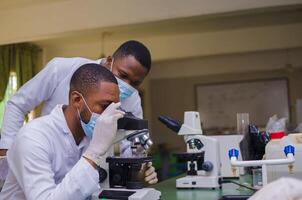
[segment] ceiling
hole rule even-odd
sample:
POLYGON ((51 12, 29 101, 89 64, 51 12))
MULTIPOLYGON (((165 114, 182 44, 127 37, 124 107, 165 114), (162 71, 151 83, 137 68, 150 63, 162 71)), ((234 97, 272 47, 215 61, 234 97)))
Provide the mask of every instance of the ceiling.
POLYGON ((254 26, 258 26, 275 23, 289 23, 285 20, 296 20, 287 16, 283 18, 277 18, 275 13, 271 18, 266 13, 268 9, 270 12, 287 9, 293 9, 290 7, 300 7, 302 0, 263 0, 259 1, 243 0, 165 0, 129 0, 125 1, 119 0, 43 0, 0 0, 0 44, 6 44, 69 37, 85 35, 98 35, 105 31, 112 33, 110 37, 119 37, 127 34, 131 35, 142 34, 162 34, 213 31, 232 28, 244 27, 249 25, 254 26), (234 19, 242 15, 245 19, 234 19), (249 19, 251 14, 255 19, 249 19), (255 13, 259 14, 258 18, 255 13))
POLYGON ((1 0, 0 3, 0 11, 2 10, 6 10, 17 9, 27 7, 39 5, 44 4, 48 4, 57 2, 62 1, 69 1, 67 0, 1 0))

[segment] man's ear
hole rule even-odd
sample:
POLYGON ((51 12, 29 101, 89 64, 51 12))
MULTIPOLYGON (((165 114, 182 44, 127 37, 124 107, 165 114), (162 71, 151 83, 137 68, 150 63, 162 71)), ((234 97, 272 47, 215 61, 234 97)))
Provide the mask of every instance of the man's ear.
POLYGON ((111 70, 111 67, 113 59, 111 56, 109 56, 106 58, 105 67, 110 70, 111 70))
POLYGON ((80 108, 82 104, 82 98, 79 92, 75 91, 72 91, 70 95, 70 105, 75 108, 77 109, 81 109, 80 108))

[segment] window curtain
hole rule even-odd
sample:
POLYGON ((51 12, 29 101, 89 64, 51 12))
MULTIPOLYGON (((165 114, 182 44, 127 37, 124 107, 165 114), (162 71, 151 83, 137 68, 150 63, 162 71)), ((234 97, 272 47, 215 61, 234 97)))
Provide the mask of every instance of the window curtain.
POLYGON ((13 55, 11 46, 7 45, 0 47, 0 102, 4 99, 5 93, 7 86, 10 74, 12 61, 13 61, 13 55))
POLYGON ((37 46, 32 44, 26 43, 22 43, 20 44, 13 44, 0 46, 0 102, 4 99, 5 92, 9 78, 11 72, 15 72, 17 76, 17 88, 21 87, 24 83, 31 79, 38 71, 38 60, 39 54, 42 50, 37 46))

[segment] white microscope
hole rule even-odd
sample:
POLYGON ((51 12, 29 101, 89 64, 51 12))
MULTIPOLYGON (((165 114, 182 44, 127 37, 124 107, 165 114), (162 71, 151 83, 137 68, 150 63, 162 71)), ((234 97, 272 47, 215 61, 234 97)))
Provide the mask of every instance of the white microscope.
POLYGON ((220 180, 221 176, 221 167, 219 149, 219 144, 217 140, 203 135, 200 119, 199 112, 185 112, 184 117, 184 123, 182 124, 178 121, 166 116, 160 116, 159 120, 163 123, 169 128, 178 133, 178 135, 183 136, 187 147, 187 152, 183 153, 177 154, 178 160, 181 162, 187 162, 187 175, 183 177, 176 180, 176 187, 179 188, 221 188, 220 180))

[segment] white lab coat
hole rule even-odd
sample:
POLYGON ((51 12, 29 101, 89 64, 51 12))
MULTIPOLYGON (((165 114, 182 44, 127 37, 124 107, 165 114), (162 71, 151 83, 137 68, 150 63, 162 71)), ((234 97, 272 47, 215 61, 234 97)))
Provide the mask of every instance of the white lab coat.
MULTIPOLYGON (((0 149, 9 149, 13 142, 15 136, 23 125, 24 120, 24 116, 32 110, 42 102, 44 102, 44 106, 42 111, 42 115, 49 114, 54 107, 59 104, 68 104, 68 97, 70 80, 74 72, 82 65, 88 63, 93 63, 104 64, 105 59, 93 60, 77 57, 75 58, 54 58, 32 79, 22 86, 16 93, 7 103, 5 110, 3 121, 0 144, 0 149)), ((136 116, 140 118, 143 116, 140 98, 137 91, 135 93, 124 101, 121 106, 125 110, 131 112, 136 116)))
POLYGON ((0 194, 0 200, 52 200, 80 200, 88 197, 99 189, 98 182, 98 172, 86 160, 81 157, 89 144, 89 140, 85 137, 78 146, 76 144, 73 135, 69 129, 62 109, 62 105, 58 105, 53 110, 50 115, 45 116, 32 121, 27 124, 21 129, 8 153, 7 159, 10 167, 6 181, 0 194))

